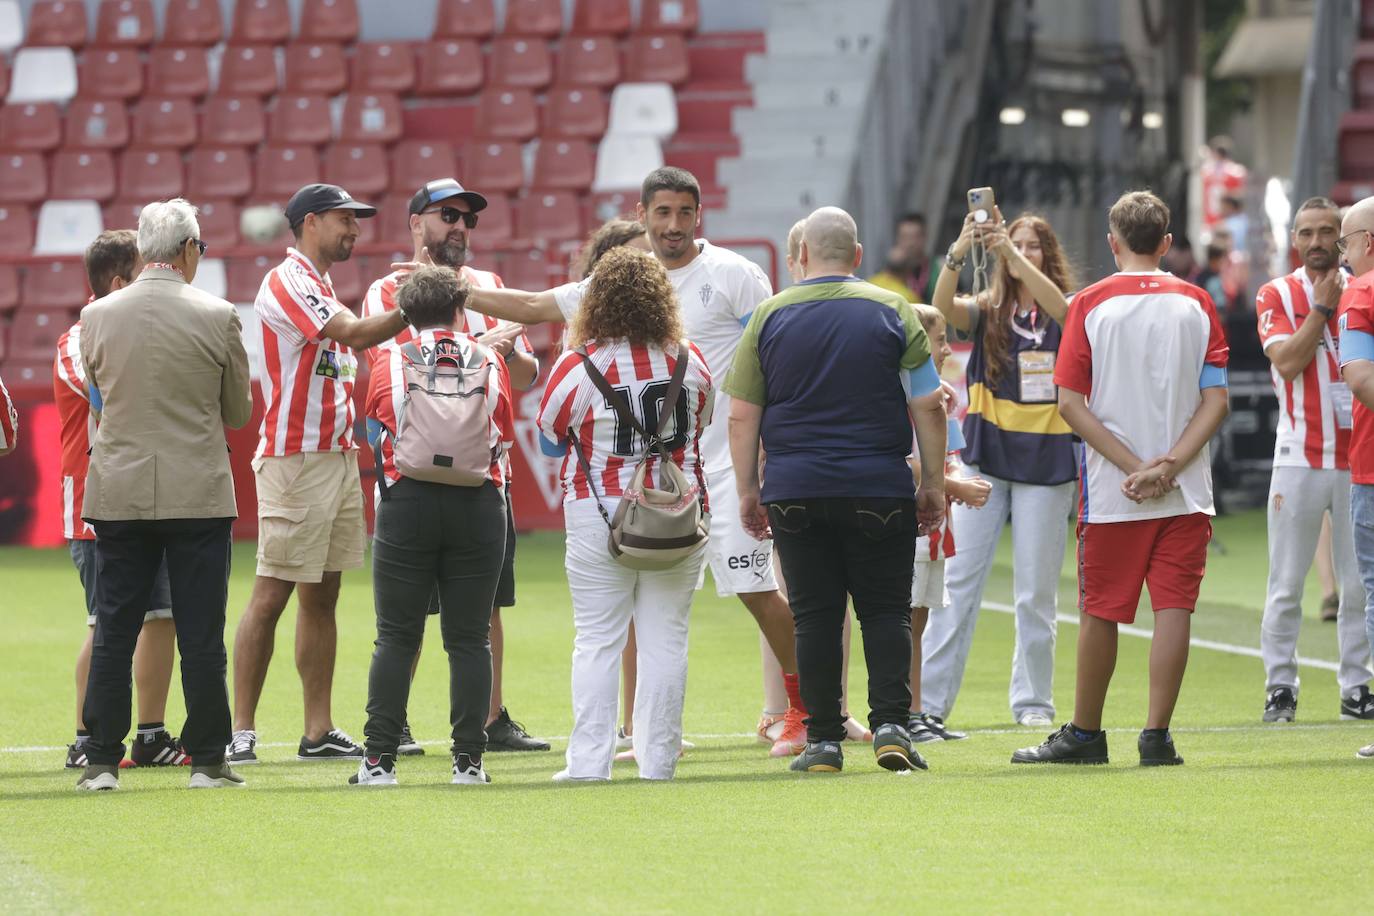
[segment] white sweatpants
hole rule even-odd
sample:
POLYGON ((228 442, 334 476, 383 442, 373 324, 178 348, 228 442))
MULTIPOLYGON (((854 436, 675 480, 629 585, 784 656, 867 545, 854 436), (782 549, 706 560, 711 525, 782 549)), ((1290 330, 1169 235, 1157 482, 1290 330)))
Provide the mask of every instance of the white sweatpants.
POLYGON ((1369 640, 1365 628, 1365 595, 1353 547, 1350 512, 1351 476, 1349 470, 1277 467, 1272 472, 1267 512, 1269 559, 1267 594, 1261 629, 1261 652, 1266 671, 1266 691, 1283 686, 1297 691, 1300 682, 1297 663, 1297 645, 1302 615, 1301 603, 1305 581, 1312 564, 1324 513, 1331 511, 1333 567, 1339 595, 1337 637, 1340 660, 1338 684, 1343 694, 1371 681, 1369 640))
MULTIPOLYGON (((636 572, 613 561, 607 549, 608 529, 592 498, 565 503, 566 548, 565 567, 572 598, 575 629, 571 682, 574 722, 566 755, 568 773, 574 777, 610 778, 615 749, 620 658, 632 619, 636 628, 638 671, 633 720, 633 744, 641 778, 672 779, 680 752, 688 654, 688 626, 691 604, 704 554, 701 550, 672 570, 636 572)), ((619 500, 603 499, 606 511, 613 517, 619 500)))

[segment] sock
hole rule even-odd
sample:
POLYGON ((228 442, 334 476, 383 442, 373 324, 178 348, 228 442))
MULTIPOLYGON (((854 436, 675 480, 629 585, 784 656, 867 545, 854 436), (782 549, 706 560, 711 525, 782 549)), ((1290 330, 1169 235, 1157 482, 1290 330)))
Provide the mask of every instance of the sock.
POLYGON ((1093 739, 1100 735, 1102 731, 1092 731, 1082 729, 1070 722, 1070 728, 1074 736, 1080 741, 1088 741, 1093 739))
POLYGON ((78 729, 75 734, 75 739, 74 744, 79 748, 88 742, 90 738, 90 733, 88 730, 78 729))
POLYGON ((159 732, 165 729, 164 722, 155 722, 153 723, 139 723, 137 727, 137 737, 141 738, 155 735, 159 732))
POLYGON ((784 673, 783 678, 785 690, 790 704, 804 713, 808 712, 800 694, 799 683, 799 675, 795 673, 784 673))

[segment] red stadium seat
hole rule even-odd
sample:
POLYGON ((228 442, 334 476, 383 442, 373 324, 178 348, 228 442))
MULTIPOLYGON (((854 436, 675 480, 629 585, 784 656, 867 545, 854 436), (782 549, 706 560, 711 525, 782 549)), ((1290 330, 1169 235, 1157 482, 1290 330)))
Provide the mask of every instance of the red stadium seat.
POLYGON ((484 193, 489 205, 480 213, 476 239, 484 246, 495 246, 509 243, 514 237, 514 223, 513 208, 509 197, 502 193, 484 193))
POLYGON ((200 146, 191 151, 188 173, 188 193, 193 198, 243 198, 252 191, 252 177, 249 153, 241 147, 218 148, 207 146, 200 146))
POLYGON ((103 48, 89 50, 82 55, 78 69, 79 96, 91 98, 130 100, 141 94, 144 86, 143 70, 138 51, 127 48, 103 48))
POLYGON ((61 46, 78 48, 86 43, 88 24, 84 0, 36 0, 28 10, 28 26, 25 46, 61 46))
POLYGON ((201 238, 218 249, 226 249, 239 245, 239 208, 228 200, 211 200, 192 198, 199 210, 198 221, 201 232, 201 238))
POLYGON ((534 190, 519 201, 517 213, 517 237, 541 244, 546 244, 582 238, 585 234, 581 210, 577 203, 577 196, 571 192, 534 190))
POLYGON ((409 228, 409 215, 408 211, 409 195, 396 194, 385 198, 378 206, 380 211, 374 221, 378 224, 376 241, 380 244, 393 246, 399 251, 411 252, 413 244, 409 228))
POLYGON ((0 198, 6 205, 14 203, 37 204, 47 198, 47 172, 43 154, 36 152, 13 152, 0 154, 0 198))
POLYGON ((479 100, 475 134, 480 137, 519 140, 527 140, 536 135, 538 128, 538 117, 534 98, 530 90, 513 88, 491 88, 484 91, 479 100))
POLYGON ((380 144, 335 143, 326 151, 324 159, 323 181, 347 188, 354 196, 376 196, 386 192, 388 185, 387 153, 380 144))
POLYGON ((205 101, 202 114, 201 141, 208 145, 255 146, 263 141, 266 135, 266 117, 260 100, 252 96, 239 97, 213 96, 205 101))
POLYGON ((66 308, 38 307, 25 307, 16 312, 9 331, 8 360, 36 361, 46 359, 51 363, 58 339, 72 324, 69 313, 66 308))
MULTIPOLYGON (((11 313, 19 304, 20 300, 19 296, 20 282, 18 268, 13 264, 0 264, 0 313, 11 313)), ((4 338, 4 327, 0 324, 0 350, 3 350, 4 338)), ((0 361, 5 357, 0 354, 0 361)))
POLYGON ((113 158, 109 152, 101 150, 61 150, 53 156, 49 199, 67 200, 80 199, 85 200, 108 201, 115 196, 117 185, 113 158))
POLYGON ((622 217, 634 218, 635 211, 639 198, 638 193, 633 191, 603 191, 594 193, 589 197, 587 210, 592 226, 596 226, 610 219, 622 217))
POLYGON ((162 43, 172 45, 194 45, 207 46, 219 43, 223 37, 223 23, 219 0, 168 0, 164 12, 162 43))
MULTIPOLYGON (((373 278, 368 278, 365 282, 362 275, 359 262, 356 257, 351 257, 347 260, 336 262, 329 267, 328 274, 336 298, 351 308, 360 310, 361 302, 366 291, 366 283, 370 283, 373 278)), ((376 223, 375 219, 358 220, 360 228, 376 223)), ((361 234, 357 244, 362 244, 361 234)))
POLYGON ((398 97, 390 93, 378 93, 362 94, 355 93, 348 96, 344 103, 338 137, 341 141, 371 143, 391 143, 400 139, 403 133, 402 110, 398 97))
POLYGON ((552 79, 552 59, 547 41, 534 38, 517 36, 497 39, 492 44, 490 83, 494 86, 510 86, 538 90, 548 85, 552 79))
POLYGON ((93 46, 132 46, 141 47, 149 45, 154 41, 156 24, 151 0, 101 0, 97 14, 97 21, 93 46))
POLYGON ((352 63, 352 78, 351 85, 354 92, 370 92, 407 93, 414 87, 416 76, 415 55, 410 46, 403 42, 364 42, 355 46, 352 63))
POLYGON ((433 38, 438 39, 486 39, 496 32, 496 20, 493 0, 438 0, 433 38))
POLYGON ((647 33, 692 33, 698 28, 700 15, 698 0, 641 0, 639 31, 647 33))
POLYGON ((429 181, 440 178, 457 176, 456 156, 453 147, 447 142, 435 141, 411 140, 398 143, 390 155, 391 171, 391 187, 398 192, 417 190, 429 181))
POLYGON ((332 96, 345 90, 348 85, 348 69, 342 45, 330 43, 299 43, 285 47, 285 71, 283 88, 285 92, 332 96))
POLYGON ((299 36, 301 40, 315 42, 327 42, 352 43, 358 38, 360 27, 359 13, 356 0, 304 0, 301 14, 299 36))
POLYGON ((474 92, 482 87, 484 80, 484 62, 481 47, 475 41, 459 39, 446 39, 425 43, 418 48, 418 72, 415 92, 420 95, 462 95, 474 92))
POLYGON ((150 51, 148 62, 148 92, 167 97, 185 96, 195 98, 204 97, 210 90, 210 81, 205 49, 197 47, 179 47, 157 46, 150 51))
POLYGON ((325 144, 332 138, 333 130, 329 101, 324 96, 284 93, 277 95, 268 116, 268 142, 283 144, 307 144, 317 146, 325 144))
POLYGON ((546 137, 541 140, 534 160, 532 182, 535 188, 553 190, 587 191, 594 177, 595 153, 591 144, 583 140, 546 137))
POLYGON ((629 82, 660 82, 679 85, 685 82, 691 74, 685 38, 676 34, 633 36, 627 41, 625 49, 625 79, 629 82))
POLYGON ((489 191, 500 192, 516 192, 526 184, 520 143, 489 141, 479 141, 468 144, 463 150, 461 176, 466 186, 481 190, 484 195, 489 191))
POLYGON ((557 80, 559 84, 578 84, 606 88, 618 83, 621 69, 619 52, 614 39, 604 36, 578 36, 565 39, 560 46, 557 69, 557 80))
POLYGON ((34 245, 34 217, 29 207, 21 204, 7 204, 0 207, 0 253, 8 255, 29 254, 34 245))
POLYGON ((549 254, 540 248, 531 248, 526 250, 509 254, 504 260, 502 277, 505 284, 509 288, 538 291, 547 289, 554 285, 557 272, 550 269, 549 254))
POLYGON ((266 146, 256 155, 254 195, 264 200, 285 201, 301 187, 318 181, 321 169, 318 154, 308 146, 266 146))
POLYGON ((0 58, 0 99, 2 99, 8 94, 10 78, 10 69, 7 61, 0 58))
POLYGON ((600 90, 590 86, 561 86, 550 89, 546 96, 544 116, 544 134, 588 139, 598 139, 606 132, 609 106, 606 96, 600 90))
POLYGON ((197 127, 193 104, 188 98, 168 99, 152 97, 145 97, 135 106, 133 140, 136 145, 149 146, 186 147, 193 145, 197 138, 197 127))
POLYGON ((507 0, 505 18, 504 33, 508 35, 524 35, 554 38, 563 32, 563 14, 561 0, 507 0))
POLYGON ((267 96, 279 91, 274 49, 263 45, 232 45, 224 49, 220 65, 220 74, 217 89, 222 94, 241 96, 267 96))
POLYGON ((139 216, 147 201, 142 199, 124 198, 105 204, 102 208, 102 216, 103 224, 106 229, 132 229, 136 230, 139 216))
POLYGON ((129 197, 146 201, 165 200, 182 196, 185 190, 185 177, 181 155, 178 151, 162 149, 128 149, 120 156, 118 193, 129 197))
POLYGON ((227 290, 225 298, 232 302, 241 303, 251 303, 255 300, 264 277, 278 262, 268 255, 259 255, 255 257, 246 257, 226 259, 227 290))
MULTIPOLYGON (((89 296, 89 290, 83 265, 78 261, 55 260, 44 263, 38 262, 26 268, 21 286, 21 300, 24 306, 39 308, 69 308, 82 305, 89 296)), ((55 344, 56 335, 51 343, 55 344)))
POLYGON ((76 98, 68 105, 65 120, 65 132, 64 145, 69 148, 86 148, 119 149, 129 144, 130 126, 127 108, 121 101, 84 98, 76 98))
POLYGON ((291 31, 291 19, 287 0, 237 0, 234 7, 230 38, 230 43, 245 44, 283 44, 289 39, 291 31))
POLYGON ((631 29, 631 12, 629 0, 577 0, 571 30, 573 34, 622 35, 631 29))
POLYGON ((48 150, 56 147, 61 140, 61 126, 58 108, 54 103, 18 103, 0 106, 0 148, 12 150, 48 150))

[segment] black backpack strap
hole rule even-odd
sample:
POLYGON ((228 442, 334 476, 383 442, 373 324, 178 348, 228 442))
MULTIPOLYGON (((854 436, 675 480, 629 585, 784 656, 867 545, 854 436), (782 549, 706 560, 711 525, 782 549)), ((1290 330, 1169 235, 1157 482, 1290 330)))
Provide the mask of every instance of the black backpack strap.
POLYGON ((582 358, 585 371, 590 380, 605 397, 608 403, 622 420, 628 424, 647 441, 651 439, 651 435, 639 421, 622 395, 614 389, 591 360, 585 345, 574 350, 582 358))
POLYGON ((612 528, 611 518, 603 505, 595 486, 593 473, 575 430, 570 427, 568 434, 570 445, 577 457, 578 463, 587 480, 588 487, 602 517, 608 528, 612 528))
POLYGON ((384 471, 384 462, 382 452, 382 437, 389 434, 384 426, 372 445, 374 456, 377 484, 381 500, 386 502, 389 498, 389 486, 384 471))
POLYGON ((690 359, 690 346, 686 340, 679 342, 679 349, 671 379, 669 388, 665 396, 664 408, 660 413, 658 425, 654 433, 654 441, 661 441, 662 434, 669 420, 674 414, 678 399, 681 395, 685 384, 685 376, 688 363, 690 359))

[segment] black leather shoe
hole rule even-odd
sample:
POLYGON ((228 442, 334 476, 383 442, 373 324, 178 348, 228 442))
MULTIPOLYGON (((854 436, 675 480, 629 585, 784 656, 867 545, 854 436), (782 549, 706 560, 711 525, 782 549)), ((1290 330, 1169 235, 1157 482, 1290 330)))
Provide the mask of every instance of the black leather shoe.
POLYGON ((487 738, 486 750, 490 752, 521 751, 549 751, 550 743, 530 736, 521 724, 512 720, 504 706, 503 706, 497 719, 486 728, 487 738))
POLYGON ((1172 737, 1166 732, 1163 736, 1153 733, 1142 731, 1138 741, 1141 766, 1161 766, 1182 765, 1185 761, 1176 751, 1172 737))
POLYGON ((1107 764, 1109 760, 1106 732, 1100 731, 1092 738, 1084 741, 1076 737, 1069 723, 1050 735, 1040 746, 1023 748, 1013 752, 1011 763, 1107 764))

